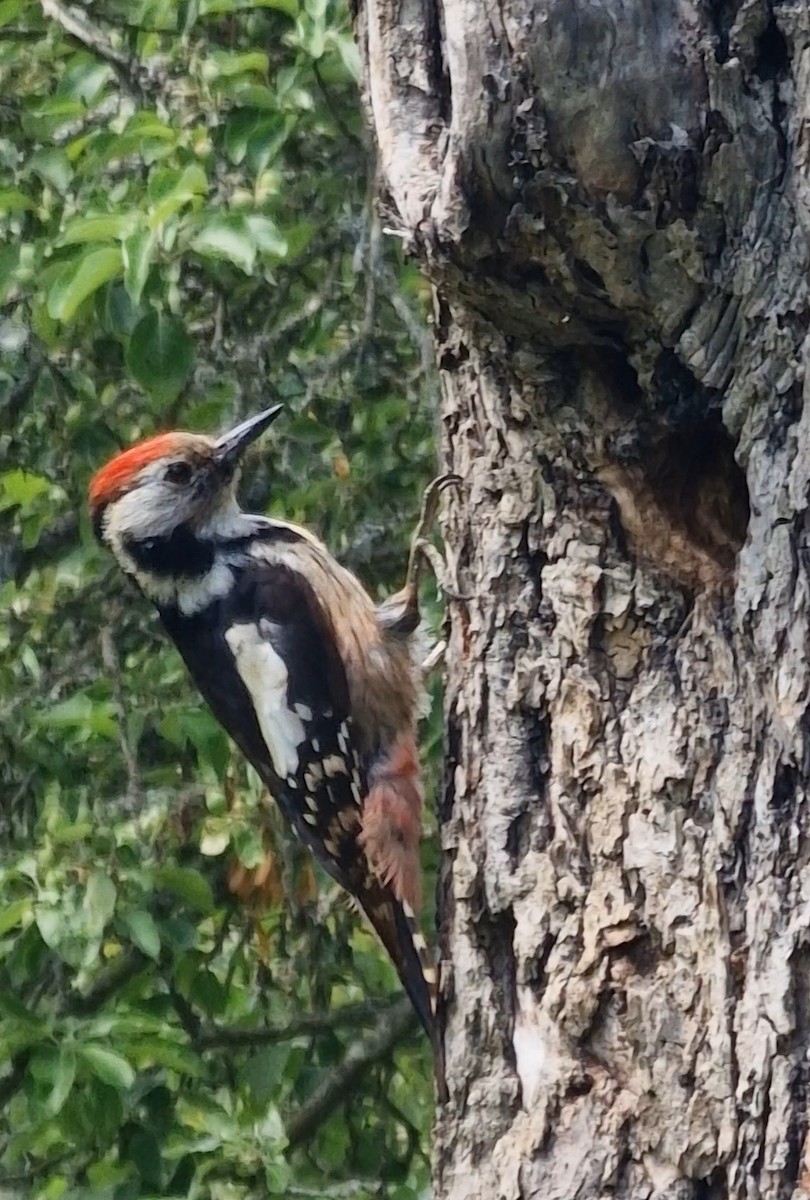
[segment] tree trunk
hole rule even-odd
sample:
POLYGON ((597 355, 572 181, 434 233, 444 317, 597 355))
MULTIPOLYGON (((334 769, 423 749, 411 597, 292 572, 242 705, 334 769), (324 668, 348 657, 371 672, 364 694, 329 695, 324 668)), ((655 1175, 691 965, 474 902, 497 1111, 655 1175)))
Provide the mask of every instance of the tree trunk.
POLYGON ((465 478, 464 493, 451 501, 445 539, 467 602, 452 602, 446 695, 447 773, 440 813, 445 858, 440 908, 450 1103, 436 1114, 435 1198, 784 1197, 810 1192, 806 1102, 810 1040, 810 741, 807 734, 810 409, 803 408, 808 298, 810 12, 804 3, 721 0, 367 0, 357 23, 387 222, 419 257, 435 291, 435 345, 443 383, 443 464, 465 478))

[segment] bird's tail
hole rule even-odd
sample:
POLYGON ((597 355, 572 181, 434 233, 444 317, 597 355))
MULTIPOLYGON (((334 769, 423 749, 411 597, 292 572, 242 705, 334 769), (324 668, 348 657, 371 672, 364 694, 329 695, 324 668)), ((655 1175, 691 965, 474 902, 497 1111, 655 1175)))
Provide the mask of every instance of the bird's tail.
POLYGON ((429 949, 419 928, 414 912, 407 903, 394 899, 390 893, 380 887, 359 898, 361 905, 396 968, 400 980, 431 1042, 434 1052, 435 1074, 439 1099, 443 1103, 447 1098, 444 1063, 444 1050, 435 1019, 437 982, 436 972, 429 949))

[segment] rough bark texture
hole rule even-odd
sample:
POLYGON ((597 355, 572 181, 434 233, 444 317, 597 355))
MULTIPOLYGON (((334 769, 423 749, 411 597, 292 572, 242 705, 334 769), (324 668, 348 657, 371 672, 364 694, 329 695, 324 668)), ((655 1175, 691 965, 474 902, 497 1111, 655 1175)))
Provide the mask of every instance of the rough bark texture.
POLYGON ((446 464, 466 479, 466 492, 452 503, 445 536, 469 603, 452 603, 447 691, 448 773, 441 809, 446 868, 440 894, 450 1103, 436 1115, 436 1198, 785 1197, 810 1192, 807 1090, 810 1044, 810 750, 808 706, 810 407, 804 403, 808 316, 810 17, 806 3, 715 0, 368 0, 357 21, 387 220, 421 259, 435 290, 435 342, 443 379, 442 443, 446 464))

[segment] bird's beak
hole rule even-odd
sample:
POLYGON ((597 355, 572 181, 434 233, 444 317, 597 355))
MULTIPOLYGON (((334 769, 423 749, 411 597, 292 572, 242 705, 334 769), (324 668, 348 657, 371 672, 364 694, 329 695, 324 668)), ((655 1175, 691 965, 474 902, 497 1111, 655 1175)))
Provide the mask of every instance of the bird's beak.
POLYGON ((279 404, 249 418, 224 434, 216 441, 214 452, 214 462, 221 467, 234 467, 246 450, 264 431, 282 411, 283 406, 279 404))

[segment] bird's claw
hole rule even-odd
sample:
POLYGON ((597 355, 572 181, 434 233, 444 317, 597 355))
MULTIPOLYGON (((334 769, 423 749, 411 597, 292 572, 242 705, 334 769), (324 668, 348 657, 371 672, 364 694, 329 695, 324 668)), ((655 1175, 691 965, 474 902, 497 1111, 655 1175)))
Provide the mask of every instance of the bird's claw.
POLYGON ((433 479, 426 488, 423 494, 419 520, 411 543, 426 538, 434 522, 440 497, 443 492, 451 487, 460 487, 464 484, 461 477, 452 473, 446 473, 433 479))
MULTIPOLYGON (((420 559, 428 563, 432 571, 439 589, 443 595, 449 599, 460 602, 470 601, 471 596, 460 591, 449 567, 445 559, 437 548, 426 539, 422 538, 412 543, 412 552, 414 560, 417 564, 420 559)), ((418 566, 415 573, 418 575, 418 566)))
POLYGON ((419 520, 412 536, 405 588, 415 594, 418 588, 421 563, 428 562, 433 572, 438 586, 444 595, 453 600, 463 601, 468 599, 449 578, 450 574, 447 564, 437 548, 427 539, 434 522, 442 493, 452 487, 463 487, 463 479, 455 473, 445 473, 432 480, 423 493, 419 520))

